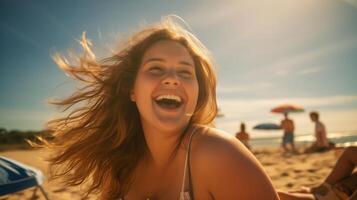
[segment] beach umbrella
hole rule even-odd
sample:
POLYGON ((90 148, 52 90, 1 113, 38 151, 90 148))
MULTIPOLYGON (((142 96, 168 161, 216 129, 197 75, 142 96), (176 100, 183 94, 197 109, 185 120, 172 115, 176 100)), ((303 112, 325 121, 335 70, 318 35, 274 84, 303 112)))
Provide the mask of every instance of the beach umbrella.
POLYGON ((276 113, 288 113, 303 112, 304 110, 305 109, 301 106, 292 104, 284 104, 273 108, 272 110, 271 108, 271 112, 276 113))
POLYGON ((253 127, 253 129, 260 130, 278 130, 282 128, 278 125, 274 123, 262 123, 260 124, 259 124, 253 127))
POLYGON ((41 186, 44 180, 43 173, 37 169, 11 159, 1 156, 0 157, 0 196, 12 194, 29 188, 34 188, 33 197, 35 196, 37 189, 40 189, 44 196, 46 200, 50 200, 44 190, 41 186))

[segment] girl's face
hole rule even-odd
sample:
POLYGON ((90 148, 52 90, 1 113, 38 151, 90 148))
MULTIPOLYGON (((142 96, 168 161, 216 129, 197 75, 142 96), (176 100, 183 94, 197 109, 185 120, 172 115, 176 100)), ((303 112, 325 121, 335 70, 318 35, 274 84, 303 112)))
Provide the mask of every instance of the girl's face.
POLYGON ((187 125, 195 109, 197 102, 199 90, 198 83, 195 71, 195 67, 193 59, 186 48, 178 42, 166 40, 162 40, 155 43, 148 48, 144 54, 140 65, 131 95, 131 100, 135 101, 140 114, 141 119, 144 130, 167 131, 182 131, 187 125))

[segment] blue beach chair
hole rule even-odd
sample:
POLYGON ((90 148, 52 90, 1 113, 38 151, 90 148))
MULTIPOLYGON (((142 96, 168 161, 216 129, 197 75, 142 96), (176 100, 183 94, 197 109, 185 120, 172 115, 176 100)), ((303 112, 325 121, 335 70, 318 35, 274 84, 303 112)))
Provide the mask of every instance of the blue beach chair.
POLYGON ((34 188, 34 193, 33 191, 32 199, 34 199, 37 191, 39 188, 46 200, 50 200, 41 185, 44 181, 44 177, 41 171, 32 167, 30 167, 24 164, 10 159, 2 156, 0 156, 0 196, 12 194, 29 188, 34 188))

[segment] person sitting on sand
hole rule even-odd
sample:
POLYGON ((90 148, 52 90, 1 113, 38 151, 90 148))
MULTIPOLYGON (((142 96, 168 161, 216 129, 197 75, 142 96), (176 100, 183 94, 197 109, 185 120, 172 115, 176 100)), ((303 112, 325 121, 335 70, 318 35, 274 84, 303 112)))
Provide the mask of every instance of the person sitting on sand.
POLYGON ((287 146, 289 143, 291 146, 291 148, 293 152, 296 152, 294 141, 294 130, 295 128, 293 120, 292 121, 289 117, 288 119, 288 114, 286 111, 284 114, 284 118, 281 122, 281 125, 280 125, 283 130, 282 146, 285 152, 288 152, 289 150, 287 146))
POLYGON ((84 54, 78 59, 78 63, 70 64, 61 56, 56 56, 55 61, 67 74, 83 83, 83 88, 56 104, 73 110, 63 117, 50 122, 50 129, 54 131, 54 139, 48 143, 48 147, 54 151, 49 160, 53 177, 64 179, 68 186, 86 185, 86 194, 98 194, 98 199, 104 200, 123 199, 127 200, 138 199, 170 199, 191 200, 195 199, 214 200, 238 199, 247 200, 278 200, 278 196, 272 185, 271 181, 254 155, 230 134, 212 127, 217 112, 216 89, 216 75, 209 51, 204 46, 194 35, 177 24, 169 17, 156 24, 147 27, 130 37, 117 52, 102 60, 98 60, 91 50, 91 44, 84 36, 81 43, 84 48, 84 54))
POLYGON ((245 123, 241 123, 240 128, 240 132, 237 132, 235 136, 238 140, 240 140, 249 150, 250 148, 249 142, 250 138, 250 135, 246 132, 246 128, 245 123))
POLYGON ((322 184, 316 187, 310 188, 302 188, 302 190, 298 192, 285 192, 279 191, 278 193, 281 200, 357 200, 357 171, 353 170, 357 167, 357 147, 347 147, 339 158, 331 172, 322 184))
POLYGON ((310 118, 315 124, 315 142, 309 148, 305 150, 306 153, 315 152, 320 152, 325 151, 329 149, 330 145, 329 141, 327 137, 327 132, 324 124, 319 120, 319 116, 318 112, 313 111, 315 112, 310 112, 310 118))

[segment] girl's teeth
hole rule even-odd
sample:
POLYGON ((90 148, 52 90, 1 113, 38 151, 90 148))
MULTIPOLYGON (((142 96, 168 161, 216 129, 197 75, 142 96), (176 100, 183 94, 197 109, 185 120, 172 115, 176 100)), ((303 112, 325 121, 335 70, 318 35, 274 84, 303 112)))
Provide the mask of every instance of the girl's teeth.
POLYGON ((157 96, 156 100, 169 99, 174 100, 178 102, 181 102, 181 98, 175 95, 162 95, 158 97, 157 96))

